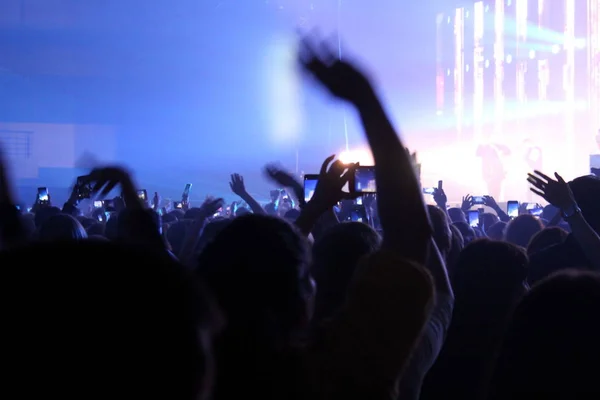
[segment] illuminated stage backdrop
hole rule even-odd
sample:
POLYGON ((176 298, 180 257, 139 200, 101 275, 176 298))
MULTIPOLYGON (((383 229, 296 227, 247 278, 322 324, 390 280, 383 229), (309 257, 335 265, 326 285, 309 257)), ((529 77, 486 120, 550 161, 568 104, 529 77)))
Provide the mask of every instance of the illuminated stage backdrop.
MULTIPOLYGON (((544 154, 543 168, 549 171, 559 170, 570 177, 587 172, 589 155, 595 151, 595 137, 600 126, 600 0, 485 0, 447 10, 437 14, 436 73, 436 98, 437 114, 453 120, 459 142, 473 144, 495 142, 509 147, 513 154, 520 153, 524 144, 539 146, 544 154)), ((523 171, 519 170, 514 174, 519 177, 523 171)))

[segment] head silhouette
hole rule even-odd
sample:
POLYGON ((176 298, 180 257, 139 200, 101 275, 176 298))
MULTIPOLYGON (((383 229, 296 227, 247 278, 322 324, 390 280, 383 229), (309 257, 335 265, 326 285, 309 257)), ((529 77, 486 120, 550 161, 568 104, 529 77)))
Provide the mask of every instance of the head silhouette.
POLYGON ((446 212, 435 206, 429 205, 428 209, 430 221, 433 229, 433 237, 438 249, 443 257, 446 257, 450 251, 451 245, 451 233, 446 212))
POLYGON ((345 301, 348 288, 361 258, 377 250, 380 244, 380 237, 372 228, 365 224, 357 222, 346 222, 334 226, 326 231, 315 243, 313 247, 313 263, 312 272, 317 284, 315 319, 316 323, 333 316, 341 307, 345 301))
POLYGON ((600 178, 593 176, 584 176, 575 179, 569 183, 574 196, 577 203, 581 209, 583 215, 588 223, 596 232, 600 232, 600 178))
POLYGON ((84 397, 107 398, 115 395, 131 398, 167 398, 193 400, 201 398, 211 372, 210 352, 211 308, 208 299, 179 265, 160 253, 123 247, 109 242, 82 241, 76 242, 41 243, 0 254, 0 262, 3 266, 1 285, 3 322, 2 361, 7 380, 1 389, 5 397, 16 390, 25 398, 48 396, 72 399, 84 397))
POLYGON ((546 228, 536 234, 532 237, 528 246, 527 251, 528 255, 534 254, 551 246, 556 245, 561 243, 565 240, 568 235, 566 231, 558 227, 549 227, 551 228, 546 228))
POLYGON ((538 398, 552 399, 579 398, 600 398, 600 389, 598 385, 600 348, 600 326, 597 317, 600 306, 600 275, 589 273, 571 271, 557 274, 540 281, 523 299, 516 309, 508 330, 496 369, 491 390, 491 399, 538 398))
POLYGON ((543 226, 540 221, 533 216, 529 215, 520 215, 509 223, 505 232, 505 240, 508 242, 527 249, 527 247, 532 237, 543 229, 543 226))
POLYGON ((81 224, 73 216, 66 214, 56 214, 46 219, 38 229, 38 239, 42 241, 54 241, 77 240, 87 239, 87 233, 81 224))

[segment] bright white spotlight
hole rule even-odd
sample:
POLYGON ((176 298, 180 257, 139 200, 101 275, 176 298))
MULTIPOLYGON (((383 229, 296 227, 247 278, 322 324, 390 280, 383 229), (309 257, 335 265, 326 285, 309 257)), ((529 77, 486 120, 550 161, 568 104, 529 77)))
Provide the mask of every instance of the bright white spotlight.
POLYGON ((347 151, 343 151, 339 153, 338 158, 341 162, 345 164, 356 163, 360 163, 360 165, 373 165, 374 163, 372 155, 370 151, 365 149, 355 149, 347 151))
POLYGON ((508 54, 506 56, 506 61, 509 65, 512 61, 512 55, 508 54))
POLYGON ((534 59, 536 55, 535 51, 534 50, 530 50, 529 53, 529 57, 530 59, 534 59))
POLYGON ((466 64, 465 68, 466 72, 469 72, 470 68, 470 65, 468 64, 466 64))
POLYGON ((558 45, 553 45, 552 48, 552 53, 554 54, 558 54, 560 50, 560 46, 558 45))
POLYGON ((484 64, 485 66, 485 68, 489 68, 490 64, 490 63, 489 59, 486 59, 484 64))

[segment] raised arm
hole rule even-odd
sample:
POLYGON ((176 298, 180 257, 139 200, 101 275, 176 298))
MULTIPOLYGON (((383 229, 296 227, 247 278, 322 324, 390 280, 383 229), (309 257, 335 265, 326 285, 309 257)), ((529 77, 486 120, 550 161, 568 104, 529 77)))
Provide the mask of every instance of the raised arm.
POLYGON ((263 208, 246 190, 244 180, 242 175, 236 174, 232 174, 231 177, 230 187, 233 193, 237 195, 248 204, 254 214, 265 214, 265 210, 263 208))
POLYGON ((532 185, 531 191, 539 195, 556 207, 560 209, 564 220, 569 224, 573 235, 580 245, 587 259, 593 267, 595 271, 600 271, 600 237, 586 221, 579 208, 572 192, 569 186, 559 174, 555 172, 555 180, 536 170, 533 174, 528 174, 528 180, 532 185))
POLYGON ((378 207, 380 222, 384 235, 382 247, 396 252, 406 258, 424 264, 427 258, 431 229, 420 188, 411 159, 389 119, 380 100, 368 79, 353 65, 339 59, 325 46, 317 47, 305 40, 303 50, 302 61, 305 68, 335 96, 353 104, 358 111, 375 161, 375 173, 378 196, 378 207))
POLYGON ((4 248, 20 244, 26 240, 18 211, 15 205, 8 176, 7 166, 3 155, 0 150, 0 225, 1 247, 4 248))

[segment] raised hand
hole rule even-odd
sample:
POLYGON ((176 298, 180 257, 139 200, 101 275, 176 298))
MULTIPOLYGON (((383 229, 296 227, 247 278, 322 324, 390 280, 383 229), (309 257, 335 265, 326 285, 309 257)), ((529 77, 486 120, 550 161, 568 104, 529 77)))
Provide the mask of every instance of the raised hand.
POLYGON ((316 78, 331 94, 339 98, 350 102, 356 104, 361 100, 365 93, 371 93, 372 87, 367 77, 352 64, 346 61, 340 60, 333 49, 326 42, 320 42, 311 38, 305 37, 301 42, 299 60, 302 68, 316 78))
POLYGON ((559 174, 555 172, 555 180, 538 171, 534 171, 534 174, 528 174, 528 181, 533 187, 529 189, 534 193, 540 196, 554 206, 564 210, 568 209, 576 204, 574 196, 569 186, 559 174))
POLYGON ((292 187, 299 182, 294 178, 292 174, 288 173, 278 166, 274 164, 268 164, 264 169, 265 174, 272 180, 278 184, 283 187, 292 187))
POLYGON ((232 174, 231 176, 230 187, 233 193, 241 197, 244 197, 247 193, 245 186, 243 177, 241 175, 237 174, 232 174))
POLYGON ((357 164, 354 164, 349 167, 345 165, 339 160, 331 163, 336 155, 332 155, 323 162, 320 172, 319 178, 314 194, 308 204, 316 206, 320 212, 324 212, 329 209, 342 200, 357 198, 361 194, 346 193, 342 190, 344 186, 349 180, 354 173, 357 164))
POLYGON ((92 193, 97 194, 101 197, 104 197, 118 185, 121 184, 123 195, 123 199, 128 208, 134 208, 138 209, 143 208, 143 203, 139 198, 132 180, 128 172, 124 168, 111 166, 112 167, 95 168, 88 176, 85 181, 85 184, 92 183, 92 193))
POLYGON ((468 194, 462 198, 462 203, 461 207, 462 211, 466 213, 473 205, 473 197, 470 195, 468 194))
POLYGON ((159 192, 155 192, 152 201, 152 208, 155 210, 159 210, 160 202, 161 199, 158 193, 159 192))
POLYGON ((444 190, 442 189, 436 188, 434 189, 433 198, 434 200, 437 205, 445 210, 445 208, 447 204, 447 197, 444 190))
POLYGON ((484 204, 485 205, 495 210, 498 208, 499 208, 496 201, 492 196, 486 195, 487 196, 483 196, 484 204))
POLYGON ((203 203, 200 207, 201 214, 203 218, 207 218, 214 215, 224 204, 224 199, 220 198, 207 197, 203 203))

